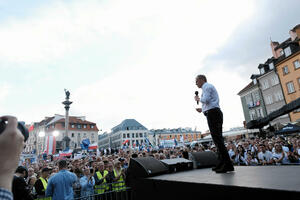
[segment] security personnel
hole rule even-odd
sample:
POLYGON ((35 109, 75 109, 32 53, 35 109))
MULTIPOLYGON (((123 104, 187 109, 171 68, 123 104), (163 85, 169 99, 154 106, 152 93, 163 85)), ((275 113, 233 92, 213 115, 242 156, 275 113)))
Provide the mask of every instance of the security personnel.
POLYGON ((106 177, 108 175, 108 171, 104 169, 104 162, 99 162, 99 164, 97 166, 98 171, 94 174, 95 184, 95 193, 98 194, 102 194, 107 190, 109 189, 109 185, 107 184, 106 177))
POLYGON ((52 198, 50 197, 45 197, 45 192, 47 187, 48 179, 51 169, 46 167, 42 169, 42 173, 41 176, 36 182, 34 186, 37 194, 38 199, 49 200, 52 198))
POLYGON ((114 175, 115 179, 114 182, 116 182, 112 184, 112 187, 113 191, 121 191, 126 190, 125 181, 125 175, 124 171, 121 166, 121 162, 120 161, 116 161, 115 164, 114 175))

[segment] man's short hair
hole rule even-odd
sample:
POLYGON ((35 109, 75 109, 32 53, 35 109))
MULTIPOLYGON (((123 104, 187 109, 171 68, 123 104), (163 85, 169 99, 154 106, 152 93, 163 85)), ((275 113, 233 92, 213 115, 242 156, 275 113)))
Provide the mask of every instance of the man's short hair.
POLYGON ((18 166, 15 172, 17 173, 21 173, 21 174, 25 171, 27 175, 28 171, 27 168, 23 166, 18 166))
POLYGON ((207 82, 206 76, 201 74, 200 74, 196 77, 197 81, 199 79, 206 81, 204 82, 207 82))
POLYGON ((58 163, 58 165, 60 169, 63 168, 67 167, 67 163, 66 160, 60 160, 58 163))

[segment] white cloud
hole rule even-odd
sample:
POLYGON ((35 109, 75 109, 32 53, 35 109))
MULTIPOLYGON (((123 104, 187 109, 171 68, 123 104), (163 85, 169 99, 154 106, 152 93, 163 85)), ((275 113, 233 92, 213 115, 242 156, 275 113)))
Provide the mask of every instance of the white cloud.
MULTIPOLYGON (((123 62, 120 70, 101 80, 91 80, 89 84, 74 89, 72 96, 74 103, 71 108, 70 114, 87 115, 87 119, 98 123, 100 129, 108 130, 126 118, 135 118, 148 128, 179 127, 194 126, 203 131, 207 129, 205 118, 194 111, 193 95, 196 88, 194 81, 195 75, 199 71, 210 76, 212 69, 201 69, 202 59, 226 42, 233 30, 245 19, 251 15, 253 6, 251 1, 200 1, 196 0, 186 1, 143 1, 139 0, 127 1, 103 1, 75 1, 71 3, 54 3, 50 6, 41 8, 39 12, 23 20, 12 20, 3 25, 0 29, 0 62, 35 63, 46 63, 55 60, 63 59, 66 55, 71 56, 74 52, 78 51, 91 44, 99 44, 99 50, 108 47, 102 45, 114 42, 115 36, 127 38, 133 45, 133 55, 140 55, 135 58, 123 62), (148 41, 146 46, 139 45, 141 41, 148 41), (141 56, 139 52, 145 52, 141 56)), ((224 80, 223 71, 212 71, 217 74, 215 84, 221 87, 224 80)), ((237 75, 230 72, 227 76, 238 79, 237 75)), ((236 98, 236 93, 227 92, 232 98, 236 98)), ((88 66, 83 66, 81 70, 88 70, 88 66)), ((237 114, 241 110, 235 110, 233 114, 237 114)), ((233 86, 227 81, 228 88, 233 86)), ((40 65, 26 65, 31 67, 35 67, 40 65)), ((55 110, 54 106, 48 106, 55 110)))

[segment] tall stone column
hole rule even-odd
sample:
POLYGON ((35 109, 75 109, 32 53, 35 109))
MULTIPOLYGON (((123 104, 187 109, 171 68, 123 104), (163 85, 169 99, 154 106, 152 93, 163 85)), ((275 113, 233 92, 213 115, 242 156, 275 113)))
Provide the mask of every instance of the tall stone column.
POLYGON ((69 101, 70 96, 70 92, 69 91, 65 89, 65 91, 66 97, 64 102, 61 103, 65 105, 65 107, 64 107, 66 112, 65 113, 65 131, 63 135, 63 149, 69 148, 70 137, 69 139, 68 135, 68 131, 69 119, 69 112, 70 106, 72 103, 73 102, 69 101))

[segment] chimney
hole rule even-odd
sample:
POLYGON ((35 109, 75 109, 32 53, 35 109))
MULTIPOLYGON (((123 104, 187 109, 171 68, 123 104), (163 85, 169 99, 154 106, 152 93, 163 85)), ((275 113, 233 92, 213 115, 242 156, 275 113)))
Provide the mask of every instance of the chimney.
POLYGON ((280 55, 280 53, 281 49, 279 49, 275 50, 275 49, 279 44, 279 43, 275 41, 271 41, 271 45, 270 43, 271 47, 271 51, 272 50, 273 57, 277 59, 280 55))
POLYGON ((291 30, 289 32, 291 39, 291 41, 294 41, 296 39, 297 35, 297 33, 291 30))

